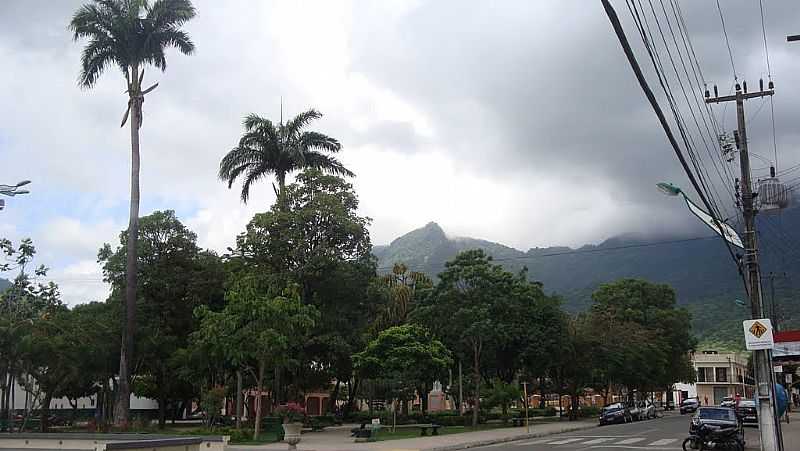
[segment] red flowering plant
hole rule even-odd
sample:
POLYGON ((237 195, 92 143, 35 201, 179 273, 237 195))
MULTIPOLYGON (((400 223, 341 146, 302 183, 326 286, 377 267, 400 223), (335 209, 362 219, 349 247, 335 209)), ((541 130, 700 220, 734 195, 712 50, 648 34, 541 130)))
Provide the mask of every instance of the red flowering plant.
POLYGON ((298 403, 291 402, 287 404, 280 406, 275 410, 275 414, 281 418, 282 418, 283 423, 289 423, 304 422, 306 415, 306 410, 298 403))

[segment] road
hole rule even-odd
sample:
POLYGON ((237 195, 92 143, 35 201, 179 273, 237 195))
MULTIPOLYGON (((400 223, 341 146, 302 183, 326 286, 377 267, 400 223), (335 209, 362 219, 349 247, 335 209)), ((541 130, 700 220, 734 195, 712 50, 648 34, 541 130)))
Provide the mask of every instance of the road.
MULTIPOLYGON (((505 443, 478 448, 483 451, 534 451, 559 450, 569 451, 605 449, 652 450, 682 450, 681 445, 683 441, 688 435, 689 415, 682 415, 673 414, 663 418, 620 425, 611 425, 579 432, 567 433, 549 436, 544 438, 505 443)), ((745 431, 746 449, 759 449, 758 429, 749 427, 745 431)))

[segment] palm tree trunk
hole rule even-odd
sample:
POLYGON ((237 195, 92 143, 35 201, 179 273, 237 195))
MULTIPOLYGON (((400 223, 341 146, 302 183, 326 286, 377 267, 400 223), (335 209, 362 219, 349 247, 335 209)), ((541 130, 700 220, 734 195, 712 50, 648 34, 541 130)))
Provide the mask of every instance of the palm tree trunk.
POLYGON ((118 427, 127 428, 129 419, 131 363, 133 359, 137 293, 137 248, 140 193, 139 188, 140 157, 139 146, 139 131, 142 105, 140 96, 139 75, 138 65, 134 64, 132 69, 130 97, 131 165, 131 184, 129 222, 127 244, 125 311, 123 325, 123 333, 120 357, 119 380, 114 416, 115 423, 118 427))
POLYGON ((278 191, 277 195, 278 197, 277 201, 281 210, 286 211, 285 196, 285 184, 286 174, 279 172, 276 176, 278 183, 278 191))

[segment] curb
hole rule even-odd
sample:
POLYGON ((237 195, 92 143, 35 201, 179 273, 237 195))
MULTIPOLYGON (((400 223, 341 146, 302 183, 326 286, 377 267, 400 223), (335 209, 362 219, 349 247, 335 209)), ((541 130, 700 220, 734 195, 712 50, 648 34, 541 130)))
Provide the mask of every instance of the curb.
POLYGON ((533 432, 514 436, 464 443, 439 447, 419 449, 419 451, 453 451, 473 448, 487 446, 497 444, 537 438, 553 435, 596 428, 596 424, 589 425, 585 424, 565 428, 557 431, 543 432, 533 432))

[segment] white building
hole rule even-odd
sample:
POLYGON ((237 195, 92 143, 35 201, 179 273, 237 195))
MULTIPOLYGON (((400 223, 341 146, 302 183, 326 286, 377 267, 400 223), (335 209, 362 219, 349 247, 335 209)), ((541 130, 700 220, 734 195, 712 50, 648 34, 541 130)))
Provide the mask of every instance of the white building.
MULTIPOLYGON (((12 397, 13 410, 27 410, 35 401, 32 397, 16 380, 12 397)), ((152 410, 156 411, 158 407, 157 401, 151 399, 138 397, 132 394, 130 400, 130 406, 131 410, 152 410)), ((93 409, 96 407, 97 395, 89 397, 77 398, 77 409, 93 409)), ((51 410, 71 410, 72 406, 67 398, 59 398, 51 400, 50 407, 51 410)), ((38 409, 38 406, 33 406, 34 409, 38 409)))
POLYGON ((677 403, 689 398, 696 398, 704 405, 718 405, 726 397, 733 397, 737 394, 748 398, 752 397, 754 388, 752 378, 748 375, 746 354, 737 353, 722 353, 712 350, 707 350, 695 353, 692 357, 692 362, 696 376, 696 382, 692 384, 676 383, 672 399, 677 403))

